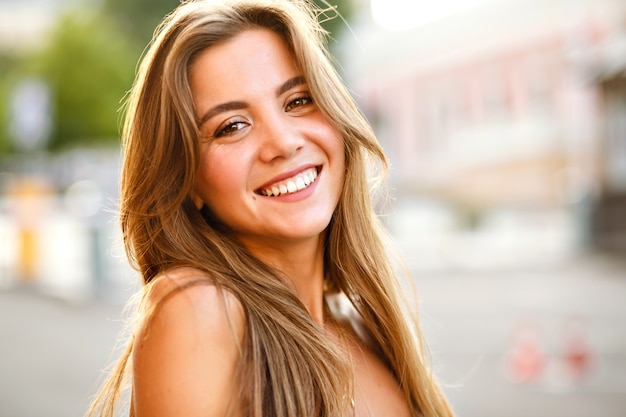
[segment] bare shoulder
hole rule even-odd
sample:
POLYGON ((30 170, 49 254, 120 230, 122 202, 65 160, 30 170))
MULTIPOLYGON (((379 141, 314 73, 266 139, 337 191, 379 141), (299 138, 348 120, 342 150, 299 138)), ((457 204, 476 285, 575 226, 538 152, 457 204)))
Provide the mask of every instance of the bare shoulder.
POLYGON ((235 371, 240 357, 245 328, 245 314, 242 305, 233 294, 216 286, 205 273, 188 268, 171 271, 158 277, 151 283, 145 299, 146 318, 140 323, 136 336, 133 357, 133 408, 137 417, 148 416, 152 417, 178 415, 193 416, 224 416, 235 400, 236 391, 235 371))
MULTIPOLYGON (((208 333, 212 340, 218 334, 210 334, 214 332, 223 333, 226 338, 237 342, 241 340, 245 324, 245 315, 243 307, 238 299, 230 292, 217 286, 205 272, 190 268, 179 268, 160 275, 151 282, 146 294, 144 309, 146 313, 146 319, 140 327, 143 339, 149 337, 151 332, 160 330, 167 331, 182 331, 188 336, 206 338, 208 333)), ((141 344, 141 337, 136 341, 141 344)))

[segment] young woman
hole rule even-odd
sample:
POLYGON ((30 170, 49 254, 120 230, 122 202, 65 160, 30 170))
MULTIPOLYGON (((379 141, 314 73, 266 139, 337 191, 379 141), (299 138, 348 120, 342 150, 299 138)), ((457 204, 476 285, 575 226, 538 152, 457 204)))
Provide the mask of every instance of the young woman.
POLYGON ((136 330, 124 354, 92 407, 89 415, 112 416, 126 376, 130 376, 130 415, 138 417, 182 416, 327 417, 452 416, 452 412, 427 366, 418 325, 400 296, 399 284, 385 246, 383 230, 373 212, 367 173, 386 164, 382 149, 333 68, 323 46, 324 35, 311 5, 303 1, 273 0, 186 1, 162 23, 142 63, 128 103, 124 136, 125 157, 121 195, 121 221, 128 255, 143 277, 144 289, 136 330))

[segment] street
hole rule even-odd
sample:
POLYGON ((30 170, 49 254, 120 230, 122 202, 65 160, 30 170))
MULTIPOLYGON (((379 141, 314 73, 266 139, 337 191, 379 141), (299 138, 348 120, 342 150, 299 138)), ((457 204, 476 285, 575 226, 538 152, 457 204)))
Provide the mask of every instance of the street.
POLYGON ((624 263, 594 258, 574 260, 559 266, 512 271, 488 271, 468 273, 450 273, 435 277, 416 277, 422 301, 422 323, 438 374, 450 401, 460 417, 622 417, 626 415, 626 270, 624 263), (572 360, 571 354, 577 352, 584 362, 572 360))
POLYGON ((110 363, 117 336, 122 328, 120 319, 123 306, 118 303, 95 302, 83 305, 71 305, 63 301, 38 293, 32 288, 14 288, 0 292, 0 417, 77 417, 83 414, 105 367, 110 363))
MULTIPOLYGON (((512 270, 475 270, 419 271, 414 276, 421 301, 421 319, 436 373, 458 417, 624 417, 626 411, 626 262, 595 256, 576 259, 556 265, 512 270)), ((81 304, 71 304, 40 293, 34 287, 18 286, 0 291, 0 417, 78 417, 82 415, 102 376, 102 372, 114 357, 113 350, 122 328, 123 293, 113 301, 100 300, 81 304)))

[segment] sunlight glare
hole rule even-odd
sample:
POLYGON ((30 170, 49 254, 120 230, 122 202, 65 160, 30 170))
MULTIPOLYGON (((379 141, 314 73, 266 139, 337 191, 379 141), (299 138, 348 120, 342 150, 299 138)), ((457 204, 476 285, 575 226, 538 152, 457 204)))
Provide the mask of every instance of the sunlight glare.
POLYGON ((458 12, 471 8, 485 0, 440 0, 436 1, 430 0, 371 0, 371 9, 372 15, 376 23, 385 29, 392 31, 401 31, 410 29, 451 15, 458 12))

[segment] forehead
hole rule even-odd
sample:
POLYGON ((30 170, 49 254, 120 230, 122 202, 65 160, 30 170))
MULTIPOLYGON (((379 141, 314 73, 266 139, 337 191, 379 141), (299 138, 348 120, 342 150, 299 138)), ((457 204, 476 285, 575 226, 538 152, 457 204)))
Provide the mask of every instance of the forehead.
POLYGON ((194 101, 200 96, 207 95, 206 100, 220 100, 220 96, 226 94, 251 92, 264 92, 268 89, 274 88, 289 78, 299 74, 299 70, 294 57, 284 40, 277 34, 267 29, 249 29, 228 40, 209 47, 200 53, 191 66, 189 76, 194 101))

